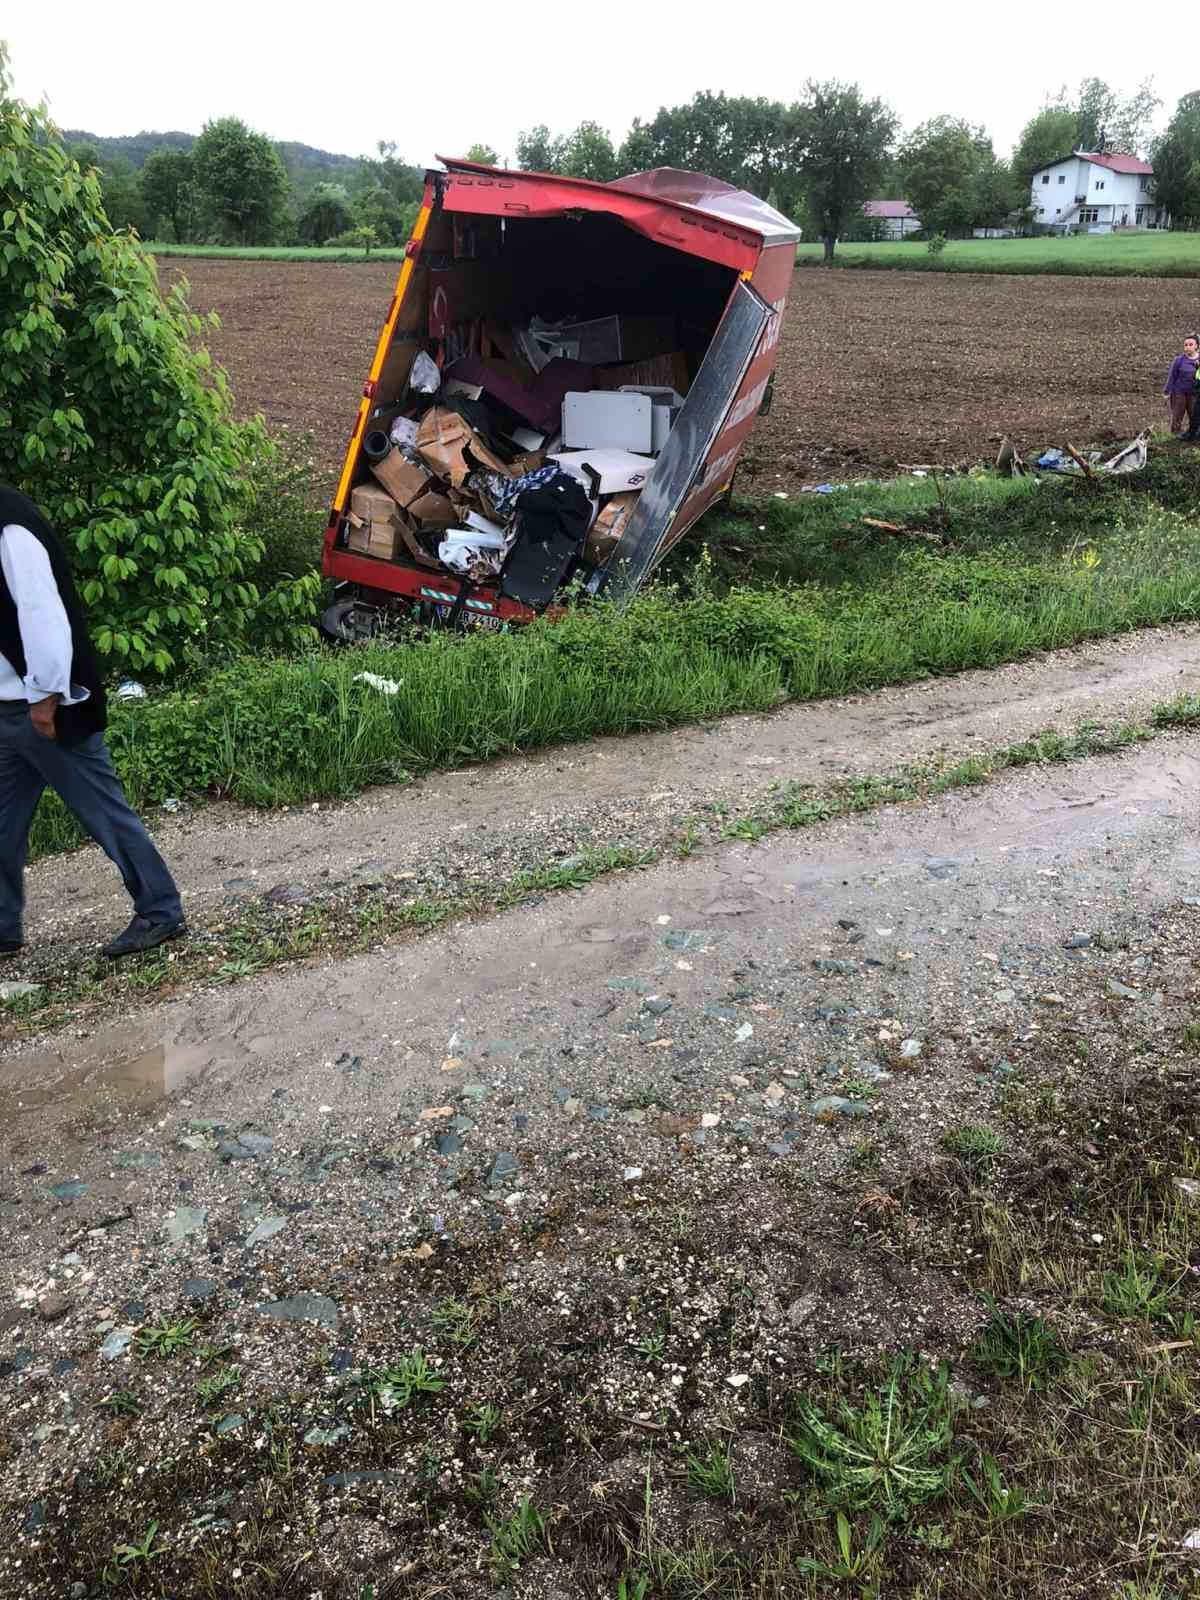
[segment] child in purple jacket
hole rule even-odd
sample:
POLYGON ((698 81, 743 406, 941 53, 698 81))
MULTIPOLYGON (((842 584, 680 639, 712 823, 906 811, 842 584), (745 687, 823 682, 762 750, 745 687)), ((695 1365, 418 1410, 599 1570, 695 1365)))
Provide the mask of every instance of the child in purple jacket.
POLYGON ((1192 334, 1184 339, 1182 353, 1175 358, 1171 366, 1164 391, 1169 403, 1172 433, 1179 435, 1195 428, 1197 388, 1196 376, 1200 358, 1200 339, 1192 334))

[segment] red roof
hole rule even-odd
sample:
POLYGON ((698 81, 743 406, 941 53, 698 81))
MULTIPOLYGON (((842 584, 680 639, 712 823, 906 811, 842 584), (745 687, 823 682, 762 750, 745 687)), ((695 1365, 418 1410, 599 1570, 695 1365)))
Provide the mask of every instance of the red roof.
POLYGON ((863 202, 862 210, 866 217, 881 219, 917 219, 907 200, 900 200, 870 200, 863 202))
POLYGON ((1105 154, 1080 151, 1076 153, 1079 158, 1120 174, 1153 176, 1153 166, 1134 156, 1123 154, 1105 154))

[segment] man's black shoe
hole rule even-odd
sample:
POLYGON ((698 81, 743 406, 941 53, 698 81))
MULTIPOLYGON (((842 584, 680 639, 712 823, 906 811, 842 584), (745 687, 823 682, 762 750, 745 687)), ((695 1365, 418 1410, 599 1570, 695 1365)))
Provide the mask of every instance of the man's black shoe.
POLYGON ((23 948, 22 942, 16 941, 0 940, 0 958, 16 957, 23 948))
POLYGON ((171 923, 153 923, 140 916, 134 916, 126 930, 103 948, 100 954, 110 959, 117 959, 151 950, 169 941, 185 936, 188 930, 186 924, 182 919, 171 923))

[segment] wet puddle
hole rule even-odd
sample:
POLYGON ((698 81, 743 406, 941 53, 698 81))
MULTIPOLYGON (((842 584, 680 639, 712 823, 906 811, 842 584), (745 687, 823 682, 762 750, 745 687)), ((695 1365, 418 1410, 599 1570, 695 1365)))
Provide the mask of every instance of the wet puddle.
POLYGON ((13 1064, 14 1071, 0 1075, 0 1121, 50 1109, 72 1111, 107 1102, 119 1105, 148 1106, 183 1085, 204 1064, 201 1052, 172 1047, 161 1042, 139 1052, 121 1051, 119 1044, 110 1054, 91 1047, 86 1061, 79 1066, 54 1054, 31 1055, 13 1064))

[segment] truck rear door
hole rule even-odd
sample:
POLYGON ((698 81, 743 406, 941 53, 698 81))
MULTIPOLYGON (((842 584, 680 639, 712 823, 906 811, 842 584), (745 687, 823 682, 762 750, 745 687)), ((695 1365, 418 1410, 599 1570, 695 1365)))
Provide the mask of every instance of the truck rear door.
POLYGON ((641 494, 616 554, 604 574, 603 593, 614 598, 631 596, 666 552, 725 486, 762 400, 774 355, 773 331, 780 315, 743 279, 736 286, 667 441, 641 494), (756 377, 760 363, 764 367, 761 385, 756 377))

